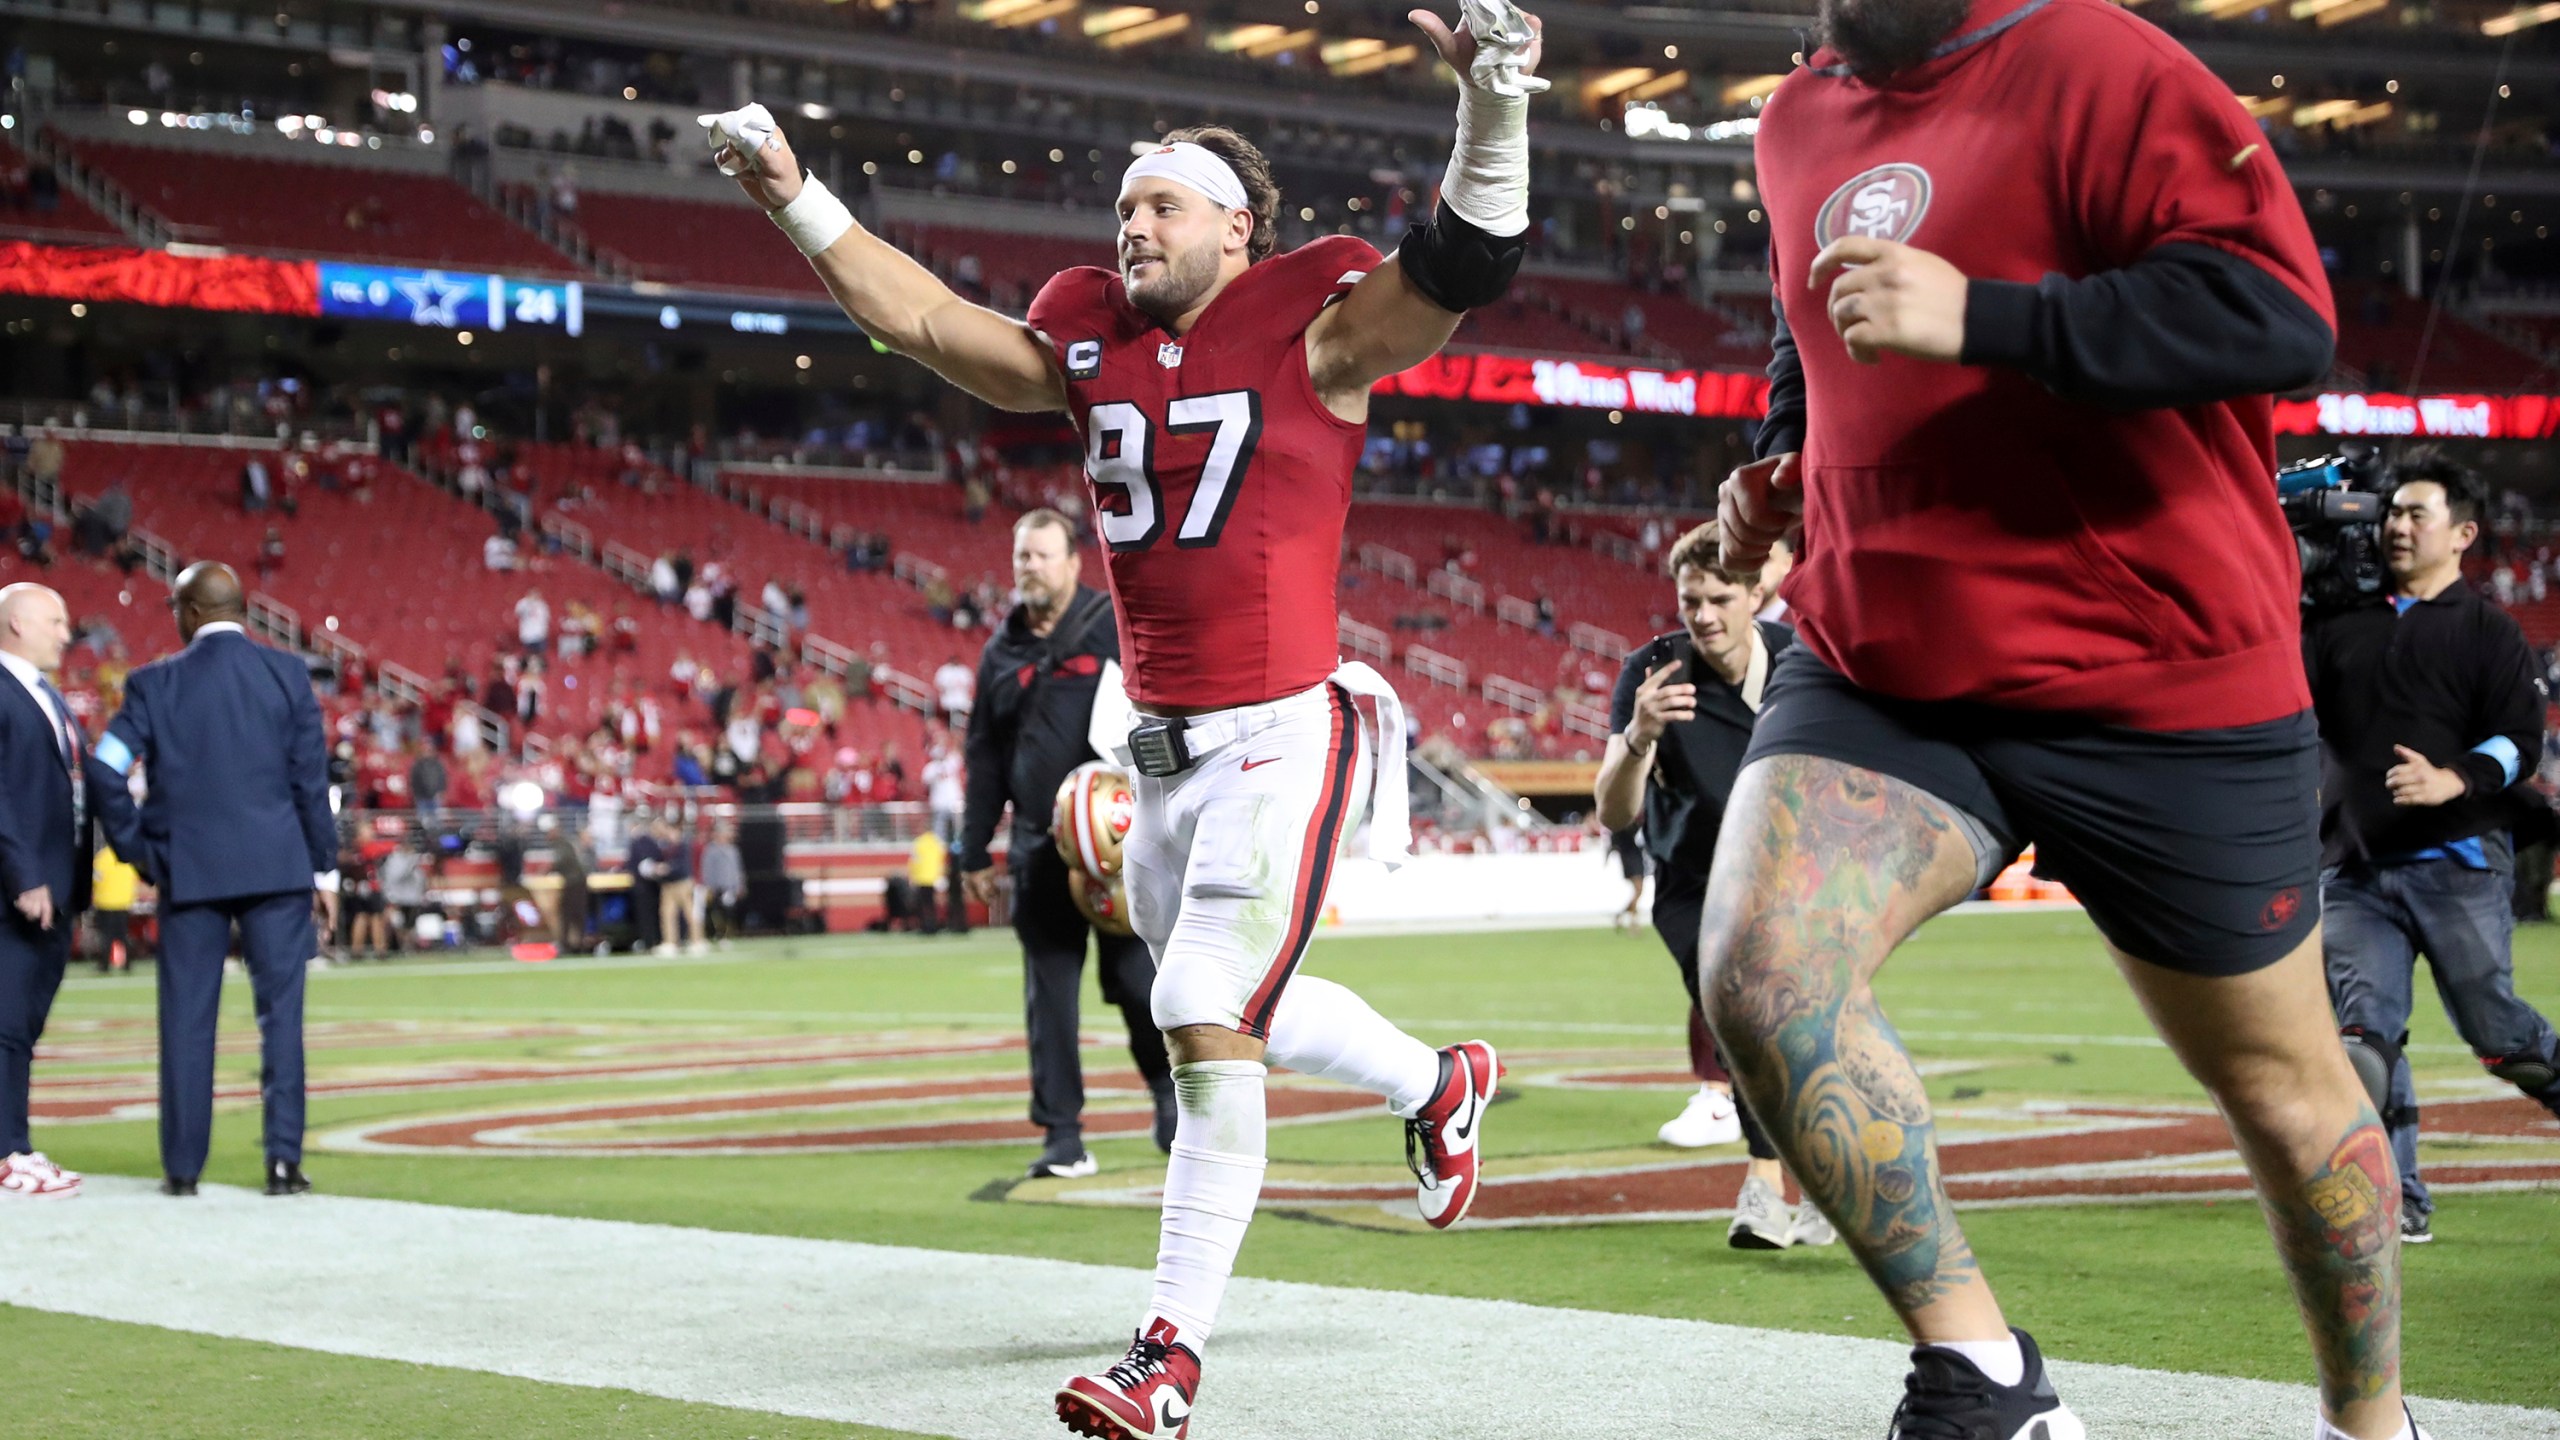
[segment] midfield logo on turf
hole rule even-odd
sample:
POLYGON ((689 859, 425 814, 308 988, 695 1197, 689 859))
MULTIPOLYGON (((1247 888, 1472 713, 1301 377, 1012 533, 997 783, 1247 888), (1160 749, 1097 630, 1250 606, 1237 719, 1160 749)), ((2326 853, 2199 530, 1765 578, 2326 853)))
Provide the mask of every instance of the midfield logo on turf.
MULTIPOLYGON (((1952 1199, 1969 1208, 2246 1199, 2249 1183, 2220 1118, 2205 1107, 2033 1102, 2004 1107, 1952 1106, 1939 1111, 1941 1162, 1952 1199)), ((1491 1154, 1467 1227, 1500 1228, 1723 1219, 1730 1215, 1745 1169, 1739 1153, 1696 1157, 1653 1146, 1513 1158, 1491 1154)), ((2474 1099, 2429 1101, 2426 1161, 2431 1187, 2441 1190, 2513 1189, 2560 1183, 2560 1129, 2538 1107, 2501 1089, 2474 1099)), ((1409 1178, 1390 1164, 1320 1166, 1274 1162, 1262 1190, 1261 1212, 1329 1224, 1396 1231, 1420 1230, 1409 1178)), ((1080 1182, 1032 1181, 998 1188, 1007 1200, 1155 1209, 1161 1205, 1161 1174, 1112 1170, 1080 1182)), ((1502 1099, 1534 1105, 1539 1087, 1656 1089, 1667 1096, 1695 1087, 1686 1073, 1544 1071, 1534 1053, 1504 1052, 1514 1072, 1502 1099)))

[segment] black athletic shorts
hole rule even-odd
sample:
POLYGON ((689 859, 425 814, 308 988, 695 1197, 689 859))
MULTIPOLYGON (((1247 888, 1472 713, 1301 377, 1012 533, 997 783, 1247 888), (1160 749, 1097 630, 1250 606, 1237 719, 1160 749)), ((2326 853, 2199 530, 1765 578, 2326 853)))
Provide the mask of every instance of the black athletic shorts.
POLYGON ((1630 881, 1640 881, 1646 878, 1651 868, 1649 858, 1638 831, 1632 827, 1611 836, 1611 845, 1620 864, 1623 876, 1630 881))
POLYGON ((2178 971, 2207 975, 2239 975, 2275 963, 2302 943, 2317 923, 2319 741, 2310 711, 2242 728, 2152 732, 1961 702, 1911 702, 1863 691, 1800 645, 1778 656, 1744 763, 1787 753, 1822 757, 1901 780, 1972 816, 2012 858, 2028 843, 2036 847, 2035 874, 2068 885, 2107 940, 2131 956, 2178 971))

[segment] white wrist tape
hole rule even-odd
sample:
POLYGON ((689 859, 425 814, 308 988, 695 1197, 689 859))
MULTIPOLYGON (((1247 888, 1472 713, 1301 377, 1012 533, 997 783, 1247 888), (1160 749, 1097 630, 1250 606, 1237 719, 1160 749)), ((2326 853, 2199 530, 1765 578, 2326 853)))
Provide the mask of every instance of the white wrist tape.
POLYGON ((771 217, 804 256, 814 256, 827 249, 853 227, 854 220, 848 208, 832 194, 823 182, 814 176, 805 177, 800 194, 789 204, 771 213, 771 217))
POLYGON ((1524 15, 1511 0, 1461 0, 1461 23, 1476 41, 1476 53, 1461 81, 1456 136, 1442 188, 1441 204, 1491 236, 1521 235, 1528 227, 1528 149, 1525 141, 1529 95, 1549 89, 1549 81, 1524 71, 1535 37, 1524 15))
POLYGON ((1522 234, 1528 227, 1529 156, 1526 141, 1527 99, 1523 97, 1500 97, 1468 85, 1462 89, 1455 140, 1442 185, 1441 204, 1487 234, 1504 237, 1522 234))
POLYGON ((1537 34, 1514 0, 1461 0, 1461 26, 1474 38, 1477 49, 1461 84, 1506 98, 1520 99, 1550 89, 1549 81, 1528 73, 1529 51, 1537 46, 1537 34))
POLYGON ((752 103, 734 110, 697 116, 699 123, 706 128, 707 141, 714 154, 715 164, 722 174, 733 177, 740 175, 752 165, 752 157, 773 140, 777 127, 770 111, 759 103, 752 103))

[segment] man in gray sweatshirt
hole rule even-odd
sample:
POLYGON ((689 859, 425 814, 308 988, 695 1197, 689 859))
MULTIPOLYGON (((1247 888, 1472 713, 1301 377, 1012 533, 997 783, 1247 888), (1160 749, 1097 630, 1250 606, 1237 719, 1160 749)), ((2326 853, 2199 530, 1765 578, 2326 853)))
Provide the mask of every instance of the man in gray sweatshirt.
POLYGON ((745 890, 745 876, 733 824, 724 821, 716 827, 711 839, 703 845, 699 854, 697 884, 705 898, 708 915, 707 931, 721 948, 728 948, 738 925, 737 907, 745 890))

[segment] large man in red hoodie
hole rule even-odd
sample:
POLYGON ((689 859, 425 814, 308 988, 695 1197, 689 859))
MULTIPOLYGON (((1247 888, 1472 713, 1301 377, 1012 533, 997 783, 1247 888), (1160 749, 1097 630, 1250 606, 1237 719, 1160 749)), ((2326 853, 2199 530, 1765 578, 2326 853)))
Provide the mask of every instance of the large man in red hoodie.
POLYGON ((2335 322, 2315 248, 2286 178, 2229 89, 2154 27, 2100 0, 1823 0, 1823 47, 1771 97, 1757 139, 1781 321, 1762 456, 1724 486, 1725 564, 1748 570, 1800 515, 1805 551, 1785 590, 1802 642, 1777 666, 1716 854, 1703 931, 1710 1014, 1751 1104, 1914 1336, 1913 1374, 1893 1434, 2080 1438, 2029 1338, 2010 1328, 1948 1204, 1925 1091, 1869 985, 1898 941, 2034 844, 2040 869, 2074 888, 2166 1040, 2218 1101, 2255 1179, 2314 1344, 2323 1440, 2391 1440, 2408 1432, 2398 1390, 2397 1194, 2388 1145, 2334 1036, 2317 941, 2317 743, 2299 656, 2296 558, 2272 490, 2271 394, 2311 382, 2327 369, 2335 322))

